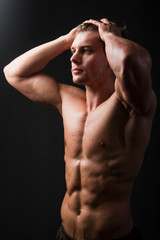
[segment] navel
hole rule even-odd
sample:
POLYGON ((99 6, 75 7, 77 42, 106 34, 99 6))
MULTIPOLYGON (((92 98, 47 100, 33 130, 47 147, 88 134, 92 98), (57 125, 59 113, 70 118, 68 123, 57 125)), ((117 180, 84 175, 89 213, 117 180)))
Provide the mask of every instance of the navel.
POLYGON ((79 209, 77 213, 77 215, 80 215, 81 214, 81 210, 79 209))
POLYGON ((99 147, 104 148, 106 145, 104 140, 101 140, 99 144, 99 147))

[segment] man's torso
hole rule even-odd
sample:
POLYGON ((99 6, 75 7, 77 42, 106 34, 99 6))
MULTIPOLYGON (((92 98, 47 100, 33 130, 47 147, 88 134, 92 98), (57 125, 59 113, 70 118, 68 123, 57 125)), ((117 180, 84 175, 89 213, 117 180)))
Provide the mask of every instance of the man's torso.
POLYGON ((96 108, 95 110, 88 114, 84 94, 81 90, 73 90, 72 95, 70 91, 63 96, 62 114, 64 127, 65 149, 66 179, 66 185, 67 189, 62 206, 61 213, 63 225, 66 231, 69 235, 77 240, 96 239, 105 239, 108 237, 116 238, 128 233, 131 229, 133 225, 130 209, 130 198, 133 184, 143 160, 143 156, 149 140, 151 127, 152 117, 145 117, 138 114, 136 112, 127 110, 118 98, 114 92, 111 97, 96 108))

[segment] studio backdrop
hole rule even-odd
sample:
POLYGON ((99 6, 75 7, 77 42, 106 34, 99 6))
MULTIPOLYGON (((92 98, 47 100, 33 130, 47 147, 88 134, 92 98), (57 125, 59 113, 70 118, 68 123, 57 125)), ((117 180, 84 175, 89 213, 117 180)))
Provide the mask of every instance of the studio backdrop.
MULTIPOLYGON (((152 74, 152 86, 157 95, 158 103, 159 104, 158 67, 157 57, 158 43, 157 36, 158 6, 146 1, 95 1, 88 2, 78 1, 61 1, 47 0, 43 1, 39 0, 0 0, 0 104, 0 197, 1 201, 0 208, 0 239, 55 239, 56 231, 61 223, 60 214, 60 208, 65 192, 65 176, 63 126, 63 122, 61 116, 52 110, 45 108, 34 103, 29 100, 8 84, 4 77, 3 70, 4 66, 19 55, 40 44, 47 42, 67 33, 74 27, 86 20, 91 18, 96 19, 106 17, 120 25, 127 24, 127 37, 143 46, 150 52, 153 61, 152 74)), ((159 105, 158 105, 153 124, 151 139, 145 155, 144 162, 135 184, 132 197, 132 210, 136 225, 139 230, 146 239, 157 239, 159 224, 158 220, 159 210, 159 202, 158 198, 159 186, 159 125, 158 121, 159 111, 159 105)), ((46 67, 45 71, 52 76, 59 82, 73 85, 72 81, 70 67, 70 55, 69 51, 59 56, 46 67)))

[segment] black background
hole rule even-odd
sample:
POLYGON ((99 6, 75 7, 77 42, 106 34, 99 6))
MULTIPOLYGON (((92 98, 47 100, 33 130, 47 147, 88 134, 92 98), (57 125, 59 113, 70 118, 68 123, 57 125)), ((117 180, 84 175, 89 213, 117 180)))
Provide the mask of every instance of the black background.
MULTIPOLYGON (((64 164, 63 157, 64 153, 63 134, 63 123, 61 117, 55 112, 40 106, 32 102, 26 98, 9 85, 6 81, 3 74, 3 67, 16 57, 26 51, 38 45, 56 38, 66 33, 74 27, 87 19, 98 19, 106 17, 120 25, 126 24, 128 29, 127 38, 128 38, 146 47, 152 56, 153 64, 152 72, 153 88, 156 93, 159 102, 158 50, 159 46, 158 37, 159 33, 158 18, 158 5, 153 2, 137 1, 65 1, 43 0, 0 0, 0 222, 0 235, 1 239, 41 239, 55 239, 56 232, 61 222, 60 215, 60 207, 65 192, 64 169, 64 164)), ((146 239, 158 239, 159 219, 159 201, 158 197, 159 189, 159 127, 158 123, 159 117, 159 105, 154 119, 151 140, 145 155, 144 163, 136 181, 132 198, 132 207, 135 224, 146 239)), ((70 54, 67 52, 59 56, 47 66, 46 71, 51 75, 55 77, 57 81, 72 84, 70 69, 70 54)))

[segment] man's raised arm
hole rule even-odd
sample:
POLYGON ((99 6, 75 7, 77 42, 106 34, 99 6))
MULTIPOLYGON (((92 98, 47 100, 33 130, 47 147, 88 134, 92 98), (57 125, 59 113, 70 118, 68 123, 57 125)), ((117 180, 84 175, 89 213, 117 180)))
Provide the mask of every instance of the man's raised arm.
POLYGON ((61 102, 60 85, 51 77, 41 72, 45 67, 48 63, 50 61, 63 52, 69 49, 74 39, 77 27, 75 28, 67 34, 47 43, 43 44, 28 51, 14 60, 4 68, 4 73, 7 80, 10 84, 27 97, 33 101, 41 104, 61 111, 61 102))
POLYGON ((98 26, 101 39, 105 42, 105 47, 107 59, 112 70, 116 77, 115 84, 115 90, 119 98, 125 103, 132 108, 142 113, 146 114, 149 110, 153 102, 156 103, 155 96, 151 88, 151 67, 152 63, 151 58, 147 50, 142 47, 136 43, 127 39, 123 38, 121 34, 121 28, 114 23, 105 18, 100 21, 90 20, 88 21, 98 26))

